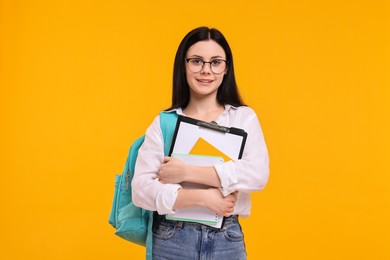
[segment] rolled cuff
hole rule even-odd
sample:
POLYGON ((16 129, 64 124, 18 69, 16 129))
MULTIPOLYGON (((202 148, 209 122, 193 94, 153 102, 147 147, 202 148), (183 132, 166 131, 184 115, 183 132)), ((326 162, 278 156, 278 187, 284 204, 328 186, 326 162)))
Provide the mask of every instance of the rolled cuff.
POLYGON ((176 199, 178 195, 178 191, 181 187, 181 185, 177 184, 165 184, 161 189, 157 195, 156 200, 156 208, 157 212, 161 215, 166 214, 172 214, 176 211, 173 210, 173 206, 175 203, 176 199))
POLYGON ((234 169, 234 165, 233 161, 228 161, 228 162, 217 164, 214 165, 214 169, 215 169, 219 177, 221 183, 221 187, 220 190, 224 196, 226 196, 230 194, 236 190, 232 187, 238 183, 237 177, 234 169))

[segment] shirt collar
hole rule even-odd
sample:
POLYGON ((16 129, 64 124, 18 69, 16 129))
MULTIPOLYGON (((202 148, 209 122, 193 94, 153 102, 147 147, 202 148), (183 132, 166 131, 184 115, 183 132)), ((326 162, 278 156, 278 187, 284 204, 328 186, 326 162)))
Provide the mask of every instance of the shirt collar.
MULTIPOLYGON (((184 112, 183 114, 183 110, 180 106, 179 108, 176 108, 168 111, 166 112, 171 112, 175 111, 178 115, 182 115, 185 116, 184 112)), ((232 109, 236 110, 237 108, 238 107, 228 104, 227 104, 223 107, 225 107, 223 114, 227 112, 231 109, 232 109)))

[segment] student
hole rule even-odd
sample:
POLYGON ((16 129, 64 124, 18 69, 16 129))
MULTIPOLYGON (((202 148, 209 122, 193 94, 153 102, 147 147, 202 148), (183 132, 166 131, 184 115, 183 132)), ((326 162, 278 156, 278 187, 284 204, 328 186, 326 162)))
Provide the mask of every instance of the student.
POLYGON ((248 133, 242 159, 235 161, 229 161, 210 167, 189 166, 174 158, 164 156, 164 144, 158 115, 146 132, 145 140, 139 152, 132 184, 133 201, 137 206, 156 212, 153 227, 153 242, 152 251, 154 260, 165 259, 246 259, 246 253, 243 234, 237 216, 249 217, 251 207, 250 192, 262 190, 267 182, 269 174, 269 160, 266 146, 258 119, 254 111, 243 103, 240 97, 235 80, 232 52, 225 38, 220 31, 206 27, 199 27, 188 33, 179 45, 176 55, 174 65, 172 106, 168 110, 178 114, 209 122, 213 121, 222 126, 242 128, 248 133), (223 225, 220 229, 197 223, 166 220, 165 214, 174 213, 175 209, 196 206, 205 207, 225 217, 223 225), (184 181, 208 185, 210 189, 189 190, 183 189, 180 184, 184 181))

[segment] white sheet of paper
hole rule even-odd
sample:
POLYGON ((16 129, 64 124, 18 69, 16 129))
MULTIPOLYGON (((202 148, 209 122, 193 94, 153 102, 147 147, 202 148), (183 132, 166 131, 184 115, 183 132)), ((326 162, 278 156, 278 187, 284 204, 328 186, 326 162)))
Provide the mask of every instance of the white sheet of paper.
MULTIPOLYGON (((197 222, 208 225, 213 227, 220 228, 222 224, 223 217, 215 213, 204 207, 197 207, 177 209, 174 214, 167 214, 167 219, 185 221, 197 222)), ((171 155, 172 157, 177 158, 181 160, 187 164, 199 166, 212 166, 218 163, 222 163, 223 161, 222 157, 214 156, 209 156, 186 154, 178 154, 176 153, 171 155)), ((208 188, 208 186, 190 183, 183 183, 182 186, 187 189, 202 188, 208 188)))
POLYGON ((177 133, 174 147, 172 153, 188 154, 194 146, 198 139, 201 137, 212 145, 216 148, 221 151, 229 157, 234 160, 238 160, 241 146, 243 140, 242 136, 233 134, 220 132, 185 122, 181 122, 180 127, 177 133))

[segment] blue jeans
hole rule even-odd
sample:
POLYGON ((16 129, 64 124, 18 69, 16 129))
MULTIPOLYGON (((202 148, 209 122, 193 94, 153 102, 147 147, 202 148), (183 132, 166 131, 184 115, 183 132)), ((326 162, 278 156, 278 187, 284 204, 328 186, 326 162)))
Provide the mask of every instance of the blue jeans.
POLYGON ((236 215, 224 219, 223 226, 219 229, 197 223, 167 220, 162 216, 155 214, 153 226, 153 260, 196 260, 246 260, 246 253, 244 241, 244 236, 236 215))

